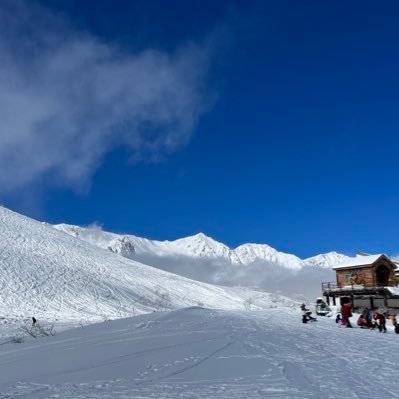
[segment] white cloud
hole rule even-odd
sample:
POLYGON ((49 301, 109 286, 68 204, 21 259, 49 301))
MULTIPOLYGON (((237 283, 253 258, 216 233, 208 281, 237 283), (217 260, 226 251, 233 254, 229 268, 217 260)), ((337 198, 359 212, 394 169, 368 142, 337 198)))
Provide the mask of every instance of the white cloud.
POLYGON ((303 297, 313 301, 321 295, 321 281, 333 281, 335 277, 335 272, 331 269, 308 266, 298 270, 293 270, 273 262, 263 261, 258 261, 246 266, 240 266, 232 267, 231 263, 222 258, 218 259, 184 257, 182 256, 161 256, 145 254, 136 254, 135 259, 145 264, 149 265, 180 275, 196 280, 208 283, 227 286, 237 286, 250 287, 263 290, 267 292, 276 292, 276 288, 284 295, 292 298, 303 297))
POLYGON ((206 45, 185 45, 171 54, 151 49, 134 54, 129 53, 89 35, 65 27, 64 22, 44 9, 29 6, 21 1, 9 2, 5 1, 0 8, 0 191, 17 189, 45 178, 62 185, 81 188, 87 183, 106 153, 119 146, 125 146, 131 150, 132 157, 137 160, 147 159, 153 160, 176 149, 188 141, 200 115, 206 107, 205 76, 208 68, 209 52, 206 45))

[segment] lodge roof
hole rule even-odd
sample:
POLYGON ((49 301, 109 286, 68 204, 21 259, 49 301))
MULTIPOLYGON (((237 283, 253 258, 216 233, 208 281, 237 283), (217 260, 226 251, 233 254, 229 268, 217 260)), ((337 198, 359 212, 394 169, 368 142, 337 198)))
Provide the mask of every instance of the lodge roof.
POLYGON ((373 264, 382 257, 388 258, 387 259, 392 262, 389 257, 384 254, 377 254, 373 255, 369 255, 365 256, 359 255, 354 258, 345 261, 333 267, 334 270, 346 268, 349 268, 363 266, 369 266, 373 265, 373 264))

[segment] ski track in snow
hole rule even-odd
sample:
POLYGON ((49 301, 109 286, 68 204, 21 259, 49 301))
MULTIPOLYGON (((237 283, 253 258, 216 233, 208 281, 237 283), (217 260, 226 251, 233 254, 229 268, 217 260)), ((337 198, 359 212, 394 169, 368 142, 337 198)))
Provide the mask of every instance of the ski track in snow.
POLYGON ((335 399, 341 397, 354 399, 378 397, 399 398, 399 382, 397 378, 397 360, 399 355, 398 336, 391 331, 386 334, 368 330, 339 328, 331 318, 321 318, 315 323, 302 324, 299 312, 283 308, 257 312, 223 311, 193 308, 109 322, 64 332, 58 336, 18 345, 0 347, 0 369, 5 370, 0 377, 0 399, 29 397, 33 399, 54 398, 134 398, 138 399, 161 398, 167 399, 178 398, 262 398, 335 399), (40 361, 35 370, 30 367, 36 357, 47 361, 40 361))

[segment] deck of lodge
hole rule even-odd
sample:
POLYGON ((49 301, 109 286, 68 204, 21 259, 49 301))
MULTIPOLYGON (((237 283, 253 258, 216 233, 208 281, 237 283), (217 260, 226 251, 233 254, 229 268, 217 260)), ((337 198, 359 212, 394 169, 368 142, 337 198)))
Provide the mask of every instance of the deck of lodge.
POLYGON ((399 295, 393 292, 387 287, 371 287, 355 286, 357 285, 339 287, 336 282, 322 282, 322 293, 326 298, 326 302, 329 304, 336 305, 339 300, 340 304, 348 301, 352 302, 355 308, 362 308, 366 307, 373 309, 381 307, 390 308, 399 308, 399 295))
POLYGON ((381 255, 359 256, 352 260, 338 265, 333 268, 336 272, 336 282, 322 282, 322 293, 326 298, 327 303, 336 305, 338 299, 341 305, 346 302, 351 301, 355 309, 367 307, 373 309, 381 307, 390 308, 399 308, 399 295, 398 280, 396 275, 397 269, 396 263, 389 259, 386 255, 380 254, 381 255))

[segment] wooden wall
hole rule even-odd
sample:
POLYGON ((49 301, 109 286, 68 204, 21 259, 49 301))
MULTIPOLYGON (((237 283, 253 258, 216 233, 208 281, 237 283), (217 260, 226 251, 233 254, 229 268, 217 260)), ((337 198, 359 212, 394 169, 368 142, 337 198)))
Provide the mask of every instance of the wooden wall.
POLYGON ((390 270, 389 282, 389 286, 396 286, 398 283, 397 279, 395 276, 395 265, 383 258, 381 259, 375 264, 371 266, 362 266, 346 269, 336 270, 337 285, 340 287, 351 285, 362 285, 367 288, 370 287, 375 287, 377 283, 376 279, 376 275, 375 271, 378 266, 382 265, 386 265, 390 270))
POLYGON ((342 287, 352 285, 352 282, 357 285, 362 285, 366 287, 375 287, 375 278, 372 267, 355 267, 357 268, 344 269, 340 270, 336 270, 337 282, 337 286, 342 287))

